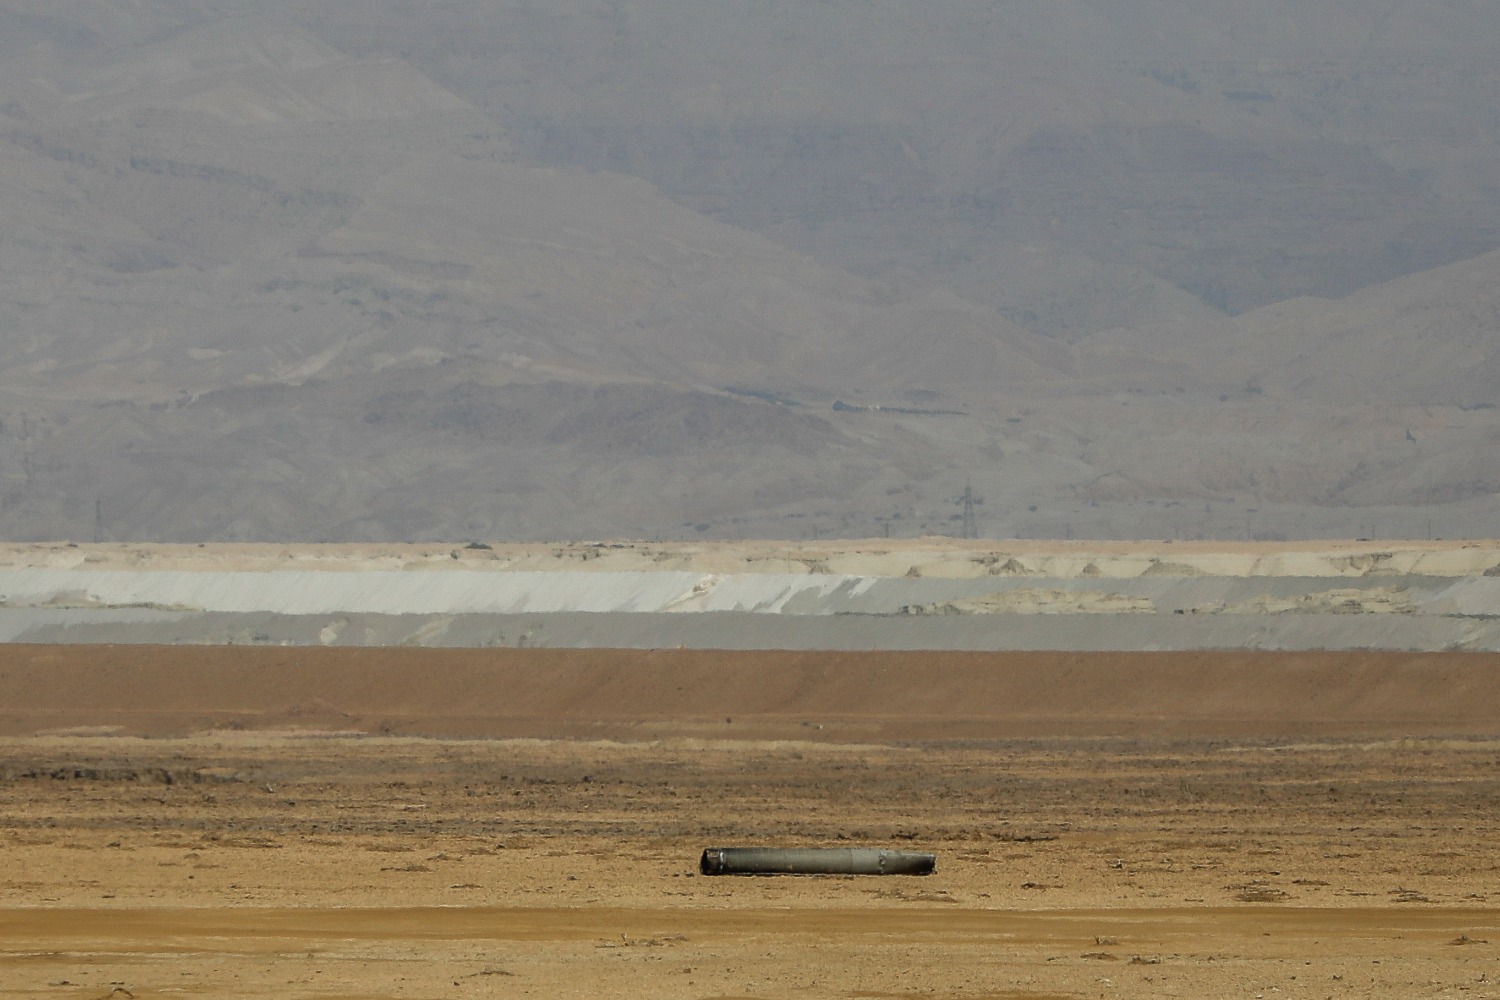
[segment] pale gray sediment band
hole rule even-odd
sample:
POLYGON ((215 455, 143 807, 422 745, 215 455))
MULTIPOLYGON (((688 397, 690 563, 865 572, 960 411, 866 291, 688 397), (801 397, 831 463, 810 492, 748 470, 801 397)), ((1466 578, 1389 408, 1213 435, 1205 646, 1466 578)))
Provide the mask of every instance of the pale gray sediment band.
POLYGON ((738 612, 793 616, 985 613, 1131 612, 1152 614, 1246 612, 1260 614, 1280 608, 1306 613, 1386 612, 1416 615, 1500 615, 1500 577, 1378 576, 1174 576, 1163 574, 1114 579, 1027 576, 1023 577, 918 578, 782 573, 715 574, 678 571, 587 572, 583 571, 242 571, 101 570, 81 569, 0 569, 0 607, 71 609, 127 608, 214 613, 442 615, 594 613, 683 614, 738 612))
POLYGON ((417 646, 463 648, 511 647, 654 649, 916 650, 1151 651, 1218 649, 1309 650, 1500 651, 1500 619, 1489 617, 1328 614, 1218 615, 1134 614, 893 616, 889 615, 779 615, 742 612, 696 613, 595 613, 428 615, 301 615, 126 611, 119 609, 0 609, 0 637, 9 642, 303 646, 417 646))
POLYGON ((0 570, 0 642, 482 647, 906 650, 1190 650, 1194 649, 1500 651, 1500 577, 1485 575, 1190 575, 1171 575, 1156 568, 1132 577, 1064 576, 897 577, 873 575, 659 571, 306 570, 218 571, 25 568, 0 570))

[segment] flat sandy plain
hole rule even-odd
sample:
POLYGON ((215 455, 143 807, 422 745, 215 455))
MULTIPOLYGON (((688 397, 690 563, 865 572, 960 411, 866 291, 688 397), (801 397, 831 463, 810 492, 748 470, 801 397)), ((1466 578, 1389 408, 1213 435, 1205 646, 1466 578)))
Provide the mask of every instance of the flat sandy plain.
POLYGON ((9 998, 213 998, 680 997, 684 998, 1485 997, 1500 993, 1500 656, 1456 653, 851 653, 28 646, 0 646, 0 995, 9 998), (695 865, 702 848, 737 844, 881 846, 936 851, 939 871, 930 877, 700 877, 695 865))

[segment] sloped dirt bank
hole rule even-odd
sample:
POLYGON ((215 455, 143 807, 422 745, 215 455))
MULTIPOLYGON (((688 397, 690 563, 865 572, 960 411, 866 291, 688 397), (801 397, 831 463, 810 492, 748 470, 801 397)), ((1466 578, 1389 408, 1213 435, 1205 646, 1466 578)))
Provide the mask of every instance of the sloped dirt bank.
POLYGON ((462 737, 573 736, 644 739, 683 735, 729 738, 991 739, 1024 734, 1061 735, 1128 733, 1278 735, 1309 732, 1388 735, 1500 734, 1500 654, 1355 652, 1281 653, 1246 651, 1130 653, 807 652, 686 650, 330 648, 10 645, 0 648, 0 733, 18 735, 83 726, 112 726, 139 736, 183 735, 207 729, 300 727, 372 733, 462 737))

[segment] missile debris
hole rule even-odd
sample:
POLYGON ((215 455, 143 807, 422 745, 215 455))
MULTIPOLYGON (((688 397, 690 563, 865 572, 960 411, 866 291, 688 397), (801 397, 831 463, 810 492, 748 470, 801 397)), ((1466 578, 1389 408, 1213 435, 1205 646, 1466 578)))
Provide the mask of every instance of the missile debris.
POLYGON ((831 848, 791 849, 738 847, 705 849, 700 860, 700 872, 705 875, 743 874, 748 875, 803 874, 928 875, 935 870, 936 854, 876 849, 831 848))

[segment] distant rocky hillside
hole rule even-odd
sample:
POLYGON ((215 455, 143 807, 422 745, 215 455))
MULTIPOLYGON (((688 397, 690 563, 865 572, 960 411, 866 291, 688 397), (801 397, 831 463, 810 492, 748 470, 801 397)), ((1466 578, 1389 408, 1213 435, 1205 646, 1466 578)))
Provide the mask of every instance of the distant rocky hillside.
POLYGON ((1500 236, 1500 168, 1493 108, 1500 12, 1486 4, 1335 1, 1304 12, 1265 3, 856 3, 522 0, 480 5, 184 0, 0 0, 0 535, 16 538, 303 539, 820 536, 943 533, 1196 537, 1494 534, 1500 524, 1500 329, 1493 279, 1500 236))
POLYGON ((1232 0, 1094 3, 1083 0, 952 0, 937 7, 900 0, 704 4, 689 0, 449 6, 424 13, 422 32, 396 32, 407 5, 373 0, 353 19, 337 4, 314 5, 299 19, 322 37, 361 54, 400 54, 492 115, 529 157, 643 176, 686 204, 867 274, 941 281, 987 274, 985 301, 1017 319, 1064 331, 1088 332, 1087 290, 1146 271, 1164 281, 1154 296, 1123 301, 1116 325, 1133 325, 1181 304, 1172 286, 1233 312, 1300 295, 1342 295, 1364 285, 1460 259, 1500 245, 1500 180, 1492 106, 1499 75, 1493 58, 1500 12, 1487 3, 1402 1, 1374 8, 1358 0, 1304 6, 1232 0), (1006 264, 1021 247, 1052 254, 1058 266, 1049 288, 1009 282, 1006 264))

